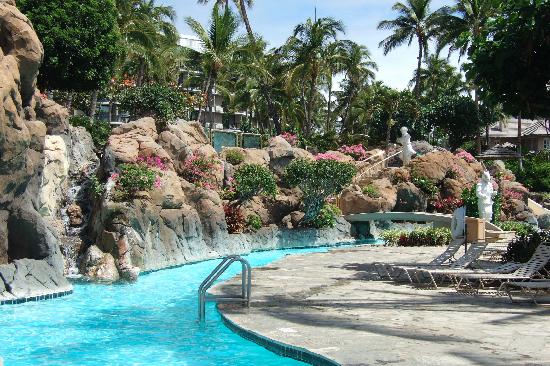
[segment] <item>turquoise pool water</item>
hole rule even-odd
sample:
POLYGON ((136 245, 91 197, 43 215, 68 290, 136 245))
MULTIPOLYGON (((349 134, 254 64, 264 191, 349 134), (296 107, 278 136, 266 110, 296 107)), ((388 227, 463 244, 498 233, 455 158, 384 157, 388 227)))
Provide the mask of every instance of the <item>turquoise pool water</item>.
MULTIPOLYGON (((0 355, 4 360, 5 366, 27 365, 179 365, 194 366, 219 365, 243 366, 258 365, 267 366, 306 365, 298 361, 278 356, 257 345, 238 336, 224 326, 213 304, 208 304, 205 325, 197 324, 197 290, 200 283, 220 261, 204 262, 152 273, 142 276, 137 283, 113 286, 93 284, 74 284, 74 294, 61 298, 40 302, 33 302, 17 305, 0 306, 0 355)), ((284 250, 254 253, 246 257, 254 267, 264 265, 289 254, 326 251, 322 248, 308 249, 284 250)), ((239 272, 240 266, 234 263, 226 278, 239 272)))

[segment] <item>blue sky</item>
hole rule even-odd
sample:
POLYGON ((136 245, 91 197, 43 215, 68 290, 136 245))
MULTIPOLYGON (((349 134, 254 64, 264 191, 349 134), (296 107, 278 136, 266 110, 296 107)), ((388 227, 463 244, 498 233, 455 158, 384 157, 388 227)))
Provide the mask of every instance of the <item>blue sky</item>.
MULTIPOLYGON (((402 46, 384 57, 382 50, 378 47, 378 43, 387 36, 387 32, 376 30, 377 25, 381 20, 394 18, 391 8, 395 0, 257 0, 249 13, 252 28, 255 32, 260 34, 274 47, 281 45, 290 35, 295 25, 304 21, 309 17, 313 17, 315 5, 317 9, 317 17, 330 16, 343 21, 346 27, 346 34, 340 38, 349 39, 367 46, 379 68, 377 79, 382 80, 390 86, 400 88, 407 87, 409 81, 412 77, 416 66, 418 49, 415 43, 410 47, 402 46)), ((192 34, 185 24, 184 19, 188 16, 192 16, 203 24, 207 24, 212 5, 198 5, 195 0, 158 0, 156 2, 174 7, 178 16, 176 24, 182 34, 192 34)), ((453 0, 432 0, 432 11, 444 5, 451 4, 453 0)), ((452 63, 457 66, 457 57, 452 57, 452 63)))

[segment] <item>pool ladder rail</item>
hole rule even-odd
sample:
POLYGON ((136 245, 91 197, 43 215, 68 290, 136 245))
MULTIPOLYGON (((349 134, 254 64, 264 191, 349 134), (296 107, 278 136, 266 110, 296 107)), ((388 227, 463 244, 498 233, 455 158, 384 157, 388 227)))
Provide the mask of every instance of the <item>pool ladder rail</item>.
POLYGON ((251 288, 251 267, 248 261, 237 255, 233 255, 225 258, 222 261, 209 275, 201 284, 198 291, 199 299, 199 319, 201 322, 205 320, 205 308, 206 302, 229 303, 240 303, 248 307, 250 306, 251 288), (235 262, 240 262, 242 267, 241 278, 241 295, 236 296, 224 295, 214 295, 207 293, 208 290, 221 275, 235 262))

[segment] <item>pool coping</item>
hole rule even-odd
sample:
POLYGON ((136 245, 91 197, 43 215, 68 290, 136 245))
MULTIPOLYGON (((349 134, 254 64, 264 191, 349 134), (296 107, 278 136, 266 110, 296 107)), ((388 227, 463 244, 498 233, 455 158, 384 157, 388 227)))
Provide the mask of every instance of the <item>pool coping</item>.
POLYGON ((40 301, 50 299, 59 298, 73 293, 72 288, 71 290, 63 291, 41 295, 11 299, 4 300, 0 300, 0 306, 6 305, 10 305, 23 304, 21 303, 40 301))
POLYGON ((326 357, 301 347, 295 346, 280 342, 240 326, 231 320, 216 306, 217 310, 221 317, 223 323, 232 331, 243 338, 253 342, 280 356, 291 358, 315 366, 341 366, 340 364, 326 357))

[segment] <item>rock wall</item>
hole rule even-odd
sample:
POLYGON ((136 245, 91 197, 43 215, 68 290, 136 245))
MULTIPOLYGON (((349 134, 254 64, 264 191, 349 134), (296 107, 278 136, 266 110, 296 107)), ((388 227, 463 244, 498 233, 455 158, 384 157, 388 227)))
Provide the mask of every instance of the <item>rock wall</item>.
MULTIPOLYGON (((319 230, 305 229, 291 230, 284 226, 293 227, 297 222, 290 217, 295 217, 300 203, 297 190, 281 188, 281 193, 274 198, 255 198, 242 206, 244 215, 257 214, 267 226, 253 234, 229 234, 224 211, 224 203, 216 190, 202 188, 183 179, 184 160, 197 150, 208 156, 219 159, 218 155, 209 143, 199 123, 180 122, 169 126, 168 130, 158 133, 153 118, 144 118, 116 128, 110 137, 101 166, 101 175, 106 182, 107 191, 95 207, 93 219, 94 237, 93 244, 85 251, 80 268, 85 275, 113 282, 118 276, 130 280, 135 279, 139 271, 149 271, 231 254, 296 246, 315 246, 331 244, 350 238, 350 226, 345 222, 340 222, 336 228, 329 230, 319 230), (165 160, 166 170, 162 171, 161 188, 139 193, 131 199, 117 197, 111 174, 117 172, 119 164, 135 162, 138 157, 158 156, 165 160), (282 223, 286 215, 289 222, 282 223)), ((280 175, 289 162, 298 157, 312 157, 306 151, 291 147, 284 139, 276 138, 266 150, 252 149, 242 151, 246 162, 259 163, 270 168, 276 174, 280 175)), ((218 165, 213 171, 219 183, 231 176, 235 168, 223 160, 226 152, 222 152, 218 165)))
POLYGON ((63 277, 63 260, 57 237, 39 212, 41 204, 41 186, 46 171, 44 150, 52 146, 47 137, 47 126, 44 122, 35 120, 36 114, 35 86, 37 73, 43 56, 43 48, 27 18, 15 6, 15 2, 3 0, 0 5, 0 193, 0 301, 49 294, 70 289, 70 285, 63 277))

